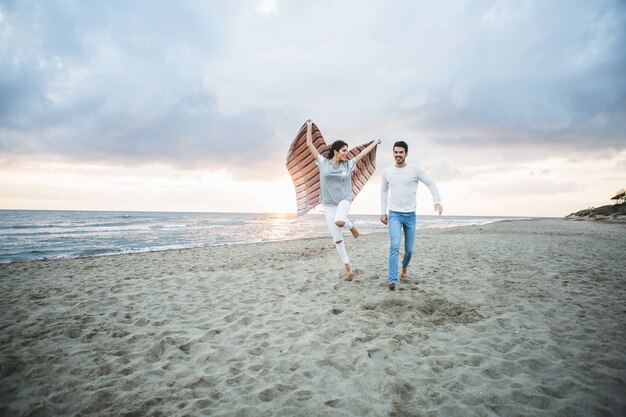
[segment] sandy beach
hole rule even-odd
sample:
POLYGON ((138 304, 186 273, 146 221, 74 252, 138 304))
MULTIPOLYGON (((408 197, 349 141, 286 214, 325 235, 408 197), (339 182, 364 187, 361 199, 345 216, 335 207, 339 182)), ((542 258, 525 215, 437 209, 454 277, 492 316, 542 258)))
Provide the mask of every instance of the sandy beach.
POLYGON ((419 231, 410 276, 393 292, 386 288, 388 236, 385 232, 347 240, 347 248, 358 277, 352 283, 342 280, 342 267, 330 238, 178 250, 139 254, 6 264, 0 265, 0 416, 608 416, 626 415, 626 225, 549 219, 504 222, 482 226, 419 231))

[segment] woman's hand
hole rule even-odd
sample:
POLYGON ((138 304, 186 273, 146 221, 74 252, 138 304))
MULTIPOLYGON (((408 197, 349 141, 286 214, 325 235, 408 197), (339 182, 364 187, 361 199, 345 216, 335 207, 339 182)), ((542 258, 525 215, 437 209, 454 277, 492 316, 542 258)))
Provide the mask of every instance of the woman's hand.
POLYGON ((306 144, 310 152, 313 156, 313 157, 317 159, 319 153, 313 144, 312 137, 312 121, 310 118, 306 120, 307 131, 306 132, 306 144))
POLYGON ((382 143, 382 141, 380 140, 373 140, 365 149, 355 156, 355 162, 359 162, 360 160, 368 154, 378 145, 382 143))

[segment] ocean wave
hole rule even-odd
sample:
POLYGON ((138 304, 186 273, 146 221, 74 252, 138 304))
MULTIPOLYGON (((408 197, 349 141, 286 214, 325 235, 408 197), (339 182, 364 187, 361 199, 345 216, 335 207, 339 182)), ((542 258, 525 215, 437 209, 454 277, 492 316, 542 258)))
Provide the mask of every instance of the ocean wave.
POLYGON ((40 248, 24 251, 3 251, 0 255, 0 264, 38 260, 47 260, 60 259, 73 256, 68 256, 67 250, 63 249, 45 249, 40 248))
POLYGON ((18 225, 0 226, 0 230, 18 230, 27 229, 52 228, 56 228, 63 227, 63 225, 59 224, 60 225, 50 224, 44 224, 42 225, 18 225))
POLYGON ((4 234, 12 236, 46 235, 55 235, 59 236, 68 235, 74 235, 89 234, 107 232, 121 232, 144 231, 151 229, 147 226, 127 226, 113 227, 91 228, 78 228, 75 226, 72 228, 58 230, 52 229, 48 229, 40 230, 34 229, 27 232, 20 231, 4 233, 4 234))

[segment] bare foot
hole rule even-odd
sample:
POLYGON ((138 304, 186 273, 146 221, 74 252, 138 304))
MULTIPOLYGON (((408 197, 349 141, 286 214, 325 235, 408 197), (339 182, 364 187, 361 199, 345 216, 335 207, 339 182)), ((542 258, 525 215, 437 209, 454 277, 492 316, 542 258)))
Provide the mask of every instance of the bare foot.
POLYGON ((353 277, 354 279, 355 274, 351 269, 350 265, 346 263, 345 268, 345 275, 344 280, 348 281, 352 281, 353 277))
POLYGON ((359 233, 357 229, 356 230, 356 226, 353 226, 353 227, 350 231, 352 235, 355 239, 358 238, 360 234, 359 233))
POLYGON ((408 279, 408 269, 405 267, 403 267, 401 271, 400 277, 403 279, 408 279))

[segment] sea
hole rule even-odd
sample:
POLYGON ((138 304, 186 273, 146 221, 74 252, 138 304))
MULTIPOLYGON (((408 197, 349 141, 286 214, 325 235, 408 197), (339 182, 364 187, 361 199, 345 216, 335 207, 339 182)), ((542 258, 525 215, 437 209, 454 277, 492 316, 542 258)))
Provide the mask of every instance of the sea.
MULTIPOLYGON (((98 211, 7 210, 0 210, 0 263, 4 263, 125 254, 188 248, 290 240, 302 238, 330 236, 323 214, 315 213, 298 217, 294 214, 211 213, 98 211)), ((504 220, 521 219, 516 217, 437 216, 417 216, 417 229, 454 227, 486 224, 504 220)), ((387 227, 380 222, 379 215, 350 215, 361 234, 387 232, 387 227)))

